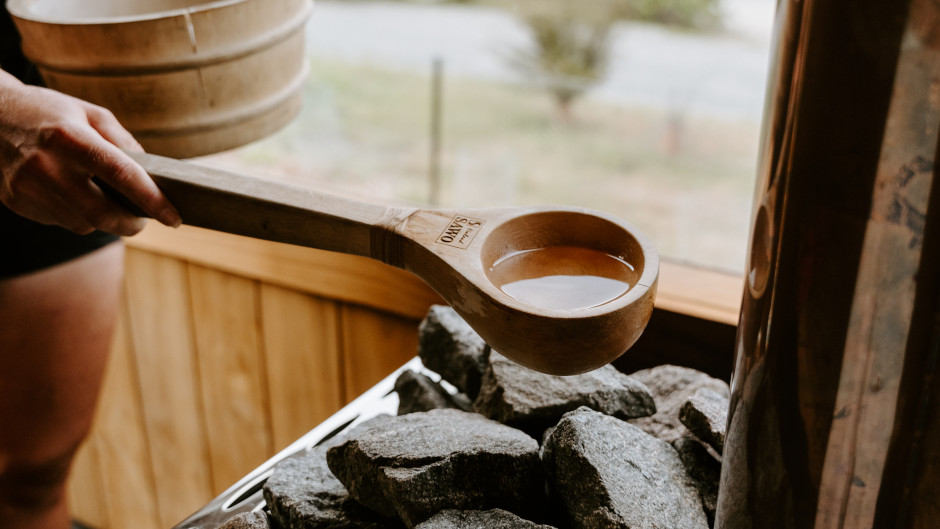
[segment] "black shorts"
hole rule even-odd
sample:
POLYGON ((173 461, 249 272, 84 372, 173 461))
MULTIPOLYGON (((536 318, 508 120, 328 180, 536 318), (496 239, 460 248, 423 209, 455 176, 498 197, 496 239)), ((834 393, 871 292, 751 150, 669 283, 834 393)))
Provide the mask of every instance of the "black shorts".
POLYGON ((8 278, 25 274, 66 262, 94 251, 118 240, 118 236, 103 232, 94 232, 88 235, 78 235, 61 227, 44 225, 19 216, 0 203, 0 278, 8 278))

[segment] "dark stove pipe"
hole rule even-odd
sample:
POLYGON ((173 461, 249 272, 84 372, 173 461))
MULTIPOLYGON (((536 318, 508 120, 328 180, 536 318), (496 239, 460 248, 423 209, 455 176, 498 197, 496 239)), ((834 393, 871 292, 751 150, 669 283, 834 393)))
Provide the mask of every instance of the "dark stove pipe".
POLYGON ((935 528, 940 524, 940 201, 937 159, 940 133, 940 0, 779 0, 745 288, 738 334, 716 527, 720 529, 935 528))

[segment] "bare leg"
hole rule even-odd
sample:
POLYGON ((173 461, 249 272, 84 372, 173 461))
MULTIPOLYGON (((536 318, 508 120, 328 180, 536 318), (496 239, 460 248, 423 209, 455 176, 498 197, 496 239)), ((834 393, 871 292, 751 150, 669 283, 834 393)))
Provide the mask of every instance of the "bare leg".
POLYGON ((118 311, 123 267, 123 245, 112 244, 76 260, 24 276, 0 281, 0 517, 3 527, 11 529, 65 529, 69 527, 65 488, 67 474, 75 451, 90 429, 118 311))

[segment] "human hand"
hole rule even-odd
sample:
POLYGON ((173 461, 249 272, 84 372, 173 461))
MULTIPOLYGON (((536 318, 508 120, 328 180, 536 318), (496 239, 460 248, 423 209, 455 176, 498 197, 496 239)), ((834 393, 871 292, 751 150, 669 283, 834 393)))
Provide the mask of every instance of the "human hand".
POLYGON ((12 76, 0 70, 0 201, 20 215, 41 223, 58 225, 80 234, 88 234, 96 229, 124 236, 134 235, 144 227, 146 220, 136 216, 113 200, 92 181, 95 177, 108 184, 147 214, 164 224, 175 227, 181 223, 179 214, 145 171, 122 150, 144 151, 131 134, 121 126, 111 112, 103 108, 52 90, 22 84, 12 76))

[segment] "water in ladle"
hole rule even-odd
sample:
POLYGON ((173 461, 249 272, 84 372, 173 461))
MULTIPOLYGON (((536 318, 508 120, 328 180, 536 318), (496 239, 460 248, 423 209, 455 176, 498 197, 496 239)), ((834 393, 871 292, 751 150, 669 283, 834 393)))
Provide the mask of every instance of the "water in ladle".
POLYGON ((496 261, 487 272, 495 285, 508 295, 519 301, 535 307, 559 310, 583 309, 602 305, 618 298, 628 291, 637 281, 638 275, 634 267, 623 259, 597 250, 570 246, 553 246, 544 248, 513 252, 496 261))

